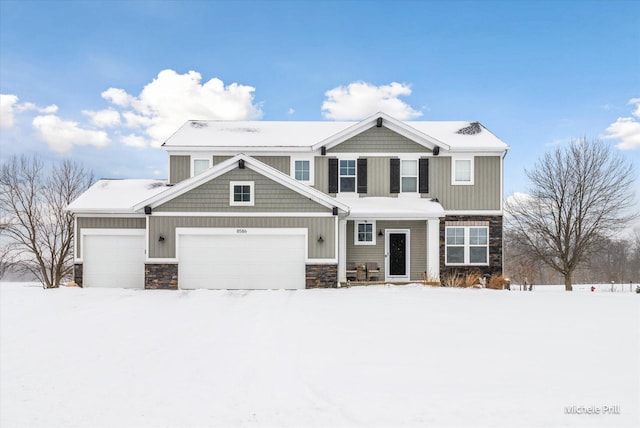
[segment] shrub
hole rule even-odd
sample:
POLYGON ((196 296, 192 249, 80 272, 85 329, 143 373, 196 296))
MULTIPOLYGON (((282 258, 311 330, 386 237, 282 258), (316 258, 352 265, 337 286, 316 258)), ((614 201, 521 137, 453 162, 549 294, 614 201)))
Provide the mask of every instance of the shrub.
POLYGON ((507 283, 507 282, 506 278, 502 275, 492 275, 487 286, 487 288, 493 289, 500 290, 504 289, 507 283))

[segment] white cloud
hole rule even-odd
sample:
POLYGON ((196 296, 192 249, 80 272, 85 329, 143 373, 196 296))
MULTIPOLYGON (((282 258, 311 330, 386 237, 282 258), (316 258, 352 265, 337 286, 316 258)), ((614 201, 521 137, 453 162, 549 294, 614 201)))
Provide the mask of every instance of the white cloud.
POLYGON ((179 74, 173 70, 162 70, 153 81, 145 86, 138 96, 133 96, 121 89, 111 88, 101 94, 104 98, 116 106, 131 108, 121 113, 128 128, 143 128, 146 135, 140 139, 126 137, 126 141, 133 142, 137 145, 144 141, 150 141, 152 145, 159 145, 188 120, 197 119, 247 120, 260 118, 262 114, 260 106, 254 103, 253 93, 256 88, 235 83, 225 86, 221 79, 213 78, 203 84, 201 74, 193 71, 183 74, 179 74))
POLYGON ((128 134, 130 135, 122 136, 119 140, 125 145, 135 147, 144 148, 148 146, 148 142, 145 138, 135 134, 128 134))
POLYGON ((640 149, 640 120, 640 98, 634 98, 628 101, 628 105, 634 105, 635 107, 632 113, 632 117, 620 117, 605 130, 609 133, 602 138, 621 140, 617 147, 622 150, 629 150, 640 149))
POLYGON ((15 95, 9 94, 0 94, 0 128, 8 129, 13 127, 15 123, 15 119, 14 110, 19 98, 15 95))
POLYGON ((410 95, 412 91, 409 85, 393 82, 388 85, 377 86, 364 82, 354 82, 346 86, 337 87, 325 92, 326 99, 323 103, 321 108, 323 116, 328 119, 339 120, 360 120, 379 111, 384 112, 400 120, 414 119, 421 116, 422 112, 415 110, 409 105, 398 98, 410 95))
POLYGON ((38 132, 40 138, 46 142, 52 150, 61 153, 67 152, 72 149, 73 145, 92 145, 98 147, 103 147, 109 144, 110 140, 106 132, 101 131, 82 129, 77 122, 63 120, 54 115, 45 115, 43 116, 37 116, 33 119, 32 123, 38 132))
POLYGON ((113 109, 105 109, 99 111, 83 110, 82 113, 87 116, 88 116, 92 124, 98 127, 103 128, 118 126, 121 122, 119 112, 113 109))
POLYGON ((295 113, 295 109, 291 108, 289 108, 287 112, 288 115, 293 115, 295 113))

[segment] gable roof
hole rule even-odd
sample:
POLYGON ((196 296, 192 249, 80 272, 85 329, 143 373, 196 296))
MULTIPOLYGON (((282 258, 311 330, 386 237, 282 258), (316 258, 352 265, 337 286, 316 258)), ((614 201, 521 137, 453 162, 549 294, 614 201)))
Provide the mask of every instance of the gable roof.
POLYGON ((220 163, 206 171, 189 179, 183 181, 169 188, 165 191, 152 196, 140 202, 133 206, 133 211, 138 211, 143 210, 146 205, 154 208, 163 204, 193 189, 238 167, 240 160, 244 161, 245 168, 248 168, 294 191, 307 197, 313 201, 328 208, 336 207, 343 212, 349 212, 349 208, 346 204, 342 203, 320 191, 301 183, 289 176, 276 169, 265 164, 256 159, 242 153, 220 163))
POLYGON ((431 150, 436 146, 448 151, 506 151, 510 147, 478 122, 460 121, 400 121, 385 113, 379 112, 359 122, 349 121, 235 121, 200 120, 188 121, 163 143, 165 150, 202 150, 213 149, 219 151, 273 151, 306 152, 319 149, 323 146, 331 148, 375 126, 378 118, 382 118, 383 126, 431 150), (475 133, 464 133, 459 131, 474 126, 475 133))

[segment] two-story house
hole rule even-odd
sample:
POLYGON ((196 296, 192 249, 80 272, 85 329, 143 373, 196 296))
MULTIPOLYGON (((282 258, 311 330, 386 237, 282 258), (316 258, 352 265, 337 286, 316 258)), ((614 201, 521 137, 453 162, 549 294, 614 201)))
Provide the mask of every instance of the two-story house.
POLYGON ((84 286, 106 286, 144 288, 196 288, 251 289, 333 287, 348 280, 372 280, 406 282, 438 279, 456 272, 472 270, 495 275, 502 271, 503 161, 509 147, 478 122, 400 121, 381 112, 359 122, 188 121, 162 145, 168 154, 169 180, 100 180, 68 207, 76 216, 75 281, 84 286))

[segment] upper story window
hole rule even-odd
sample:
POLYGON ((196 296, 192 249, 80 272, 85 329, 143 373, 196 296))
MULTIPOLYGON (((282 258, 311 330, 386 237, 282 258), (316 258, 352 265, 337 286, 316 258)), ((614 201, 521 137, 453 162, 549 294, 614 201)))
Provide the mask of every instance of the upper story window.
POLYGON ((193 159, 192 170, 193 173, 192 176, 196 176, 210 168, 211 159, 206 158, 202 158, 200 159, 193 159))
POLYGON ((401 192, 417 192, 418 188, 418 160, 401 160, 401 192))
POLYGON ((339 160, 339 176, 340 192, 356 192, 356 160, 352 159, 353 160, 339 160))
POLYGON ((473 185, 474 171, 474 162, 473 158, 463 158, 465 159, 457 158, 452 158, 452 185, 473 185))
POLYGON ((469 226, 446 227, 446 265, 488 265, 488 227, 480 226, 481 227, 469 226))
POLYGON ((254 181, 230 181, 230 206, 254 206, 254 181))
POLYGON ((291 158, 290 169, 290 176, 296 180, 305 184, 310 185, 314 184, 314 157, 296 156, 291 158))
POLYGON ((294 175, 296 180, 301 181, 310 181, 310 160, 294 160, 294 175))

